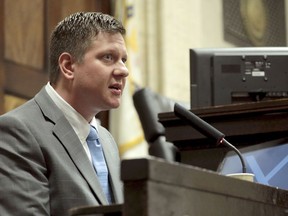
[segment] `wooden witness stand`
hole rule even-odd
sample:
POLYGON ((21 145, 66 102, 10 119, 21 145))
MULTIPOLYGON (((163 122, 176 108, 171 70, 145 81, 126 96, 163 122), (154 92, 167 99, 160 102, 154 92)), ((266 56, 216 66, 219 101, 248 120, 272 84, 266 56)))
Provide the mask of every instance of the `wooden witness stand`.
MULTIPOLYGON (((166 128, 166 138, 180 149, 181 163, 176 162, 172 163, 153 158, 126 160, 122 161, 121 175, 124 185, 125 204, 121 205, 101 207, 83 207, 75 208, 72 215, 94 215, 155 216, 179 215, 220 216, 253 216, 257 215, 266 216, 276 215, 283 216, 288 214, 288 191, 256 183, 235 179, 221 175, 215 171, 226 149, 215 145, 213 141, 208 139, 178 118, 172 113, 160 113, 159 120, 166 128), (208 163, 203 160, 206 156, 210 159, 208 163), (88 210, 90 214, 83 213, 88 210), (103 214, 97 214, 100 210, 103 214)), ((226 139, 238 147, 252 145, 262 142, 287 137, 288 127, 288 100, 277 100, 255 103, 232 105, 201 109, 191 111, 215 127, 226 135, 226 139)))
POLYGON ((82 207, 76 208, 71 211, 71 215, 76 216, 108 215, 139 216, 156 216, 179 215, 194 216, 192 215, 207 216, 244 216, 253 216, 257 215, 266 216, 276 215, 281 216, 287 215, 288 207, 288 192, 284 190, 220 175, 214 172, 191 166, 177 163, 166 162, 159 159, 144 159, 124 160, 122 163, 122 169, 121 173, 124 184, 124 190, 125 202, 123 205, 92 207, 82 207))

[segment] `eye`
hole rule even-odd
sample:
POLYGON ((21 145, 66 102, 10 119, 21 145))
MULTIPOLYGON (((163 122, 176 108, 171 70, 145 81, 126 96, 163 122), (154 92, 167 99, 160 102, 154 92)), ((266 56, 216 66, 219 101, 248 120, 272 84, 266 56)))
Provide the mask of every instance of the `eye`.
POLYGON ((127 58, 122 58, 122 62, 125 64, 127 62, 127 58))
POLYGON ((113 60, 113 58, 112 54, 107 54, 103 56, 104 60, 111 61, 113 60))

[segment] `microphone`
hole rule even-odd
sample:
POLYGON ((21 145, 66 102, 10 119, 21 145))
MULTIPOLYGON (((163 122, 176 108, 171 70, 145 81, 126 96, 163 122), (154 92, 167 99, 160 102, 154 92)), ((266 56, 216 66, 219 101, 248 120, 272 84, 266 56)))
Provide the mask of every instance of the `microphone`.
POLYGON ((239 156, 242 166, 242 172, 246 174, 246 165, 242 155, 241 154, 239 150, 225 139, 225 135, 211 125, 206 122, 196 115, 177 103, 175 103, 174 107, 174 111, 175 115, 187 122, 189 124, 198 131, 204 135, 208 137, 216 140, 216 145, 222 144, 232 149, 239 156))

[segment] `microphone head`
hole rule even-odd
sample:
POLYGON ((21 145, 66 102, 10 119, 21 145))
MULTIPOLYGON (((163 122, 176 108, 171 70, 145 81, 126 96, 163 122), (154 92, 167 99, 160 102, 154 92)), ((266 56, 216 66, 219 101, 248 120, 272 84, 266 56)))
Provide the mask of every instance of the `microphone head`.
POLYGON ((204 135, 210 138, 212 138, 216 140, 216 144, 218 145, 225 136, 222 132, 219 131, 211 125, 206 122, 197 116, 193 113, 177 103, 175 103, 174 107, 174 111, 175 115, 187 122, 189 124, 198 131, 204 135))

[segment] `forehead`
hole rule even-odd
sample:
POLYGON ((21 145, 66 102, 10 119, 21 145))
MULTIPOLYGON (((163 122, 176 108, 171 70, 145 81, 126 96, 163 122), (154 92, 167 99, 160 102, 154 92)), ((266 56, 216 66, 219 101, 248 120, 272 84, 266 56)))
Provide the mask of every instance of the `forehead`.
POLYGON ((99 32, 94 39, 94 40, 105 41, 117 42, 117 41, 121 43, 122 41, 125 44, 123 35, 120 33, 115 33, 103 32, 99 32))
POLYGON ((124 38, 121 33, 112 33, 100 32, 97 36, 92 39, 91 48, 96 48, 103 49, 107 48, 112 49, 118 49, 122 51, 126 52, 126 46, 124 38))

